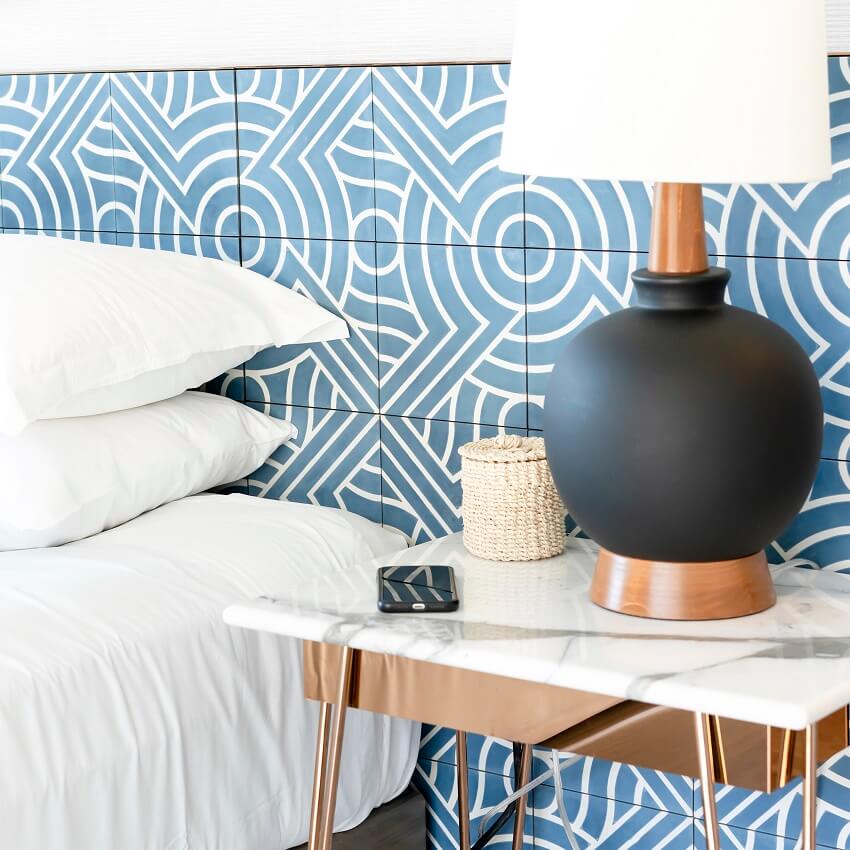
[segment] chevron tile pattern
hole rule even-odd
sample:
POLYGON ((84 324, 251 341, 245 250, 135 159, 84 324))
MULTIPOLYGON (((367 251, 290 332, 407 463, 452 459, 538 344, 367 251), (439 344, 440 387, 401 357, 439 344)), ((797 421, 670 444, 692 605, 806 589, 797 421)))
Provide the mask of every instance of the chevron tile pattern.
POLYGON ((115 227, 115 197, 112 147, 113 141, 108 75, 103 74, 0 76, 0 167, 3 228, 77 231, 113 231, 115 227))
POLYGON ((322 69, 240 70, 236 75, 240 132, 240 168, 242 231, 244 235, 375 240, 373 146, 371 73, 367 67, 322 69))
POLYGON ((238 209, 236 119, 233 71, 214 72, 170 72, 114 74, 111 78, 116 197, 116 228, 120 231, 151 233, 181 233, 232 236, 238 234, 238 209))
MULTIPOLYGON (((580 850, 620 850, 625 847, 634 850, 692 850, 694 837, 694 822, 692 818, 660 810, 576 792, 568 792, 564 794, 566 810, 580 850)), ((533 792, 532 826, 536 850, 559 850, 568 846, 558 810, 554 788, 543 785, 533 792)))
POLYGON ((377 247, 378 281, 378 316, 380 347, 381 410, 387 414, 527 428, 526 412, 524 251, 478 247, 379 243, 377 247))
MULTIPOLYGON (((441 850, 458 847, 458 824, 457 777, 455 768, 447 764, 420 759, 415 772, 413 782, 425 799, 427 816, 426 850, 441 850)), ((511 777, 469 770, 470 817, 470 830, 473 841, 479 836, 485 814, 502 802, 513 791, 513 782, 511 777)), ((488 847, 511 847, 513 824, 509 820, 489 842, 488 847)), ((538 846, 535 842, 532 817, 527 817, 525 824, 523 850, 533 850, 538 846)), ((488 819, 487 826, 493 821, 488 819)))
MULTIPOLYGON (((241 486, 255 495, 343 507, 401 530, 413 542, 423 541, 461 528, 460 444, 499 432, 540 433, 548 373, 566 339, 591 322, 633 302, 629 273, 642 263, 649 236, 650 187, 644 184, 552 179, 500 172, 498 160, 509 68, 500 64, 377 68, 249 69, 236 71, 0 76, 0 229, 198 254, 238 263, 305 294, 348 320, 349 340, 266 351, 206 387, 295 423, 299 435, 241 486)), ((769 549, 773 562, 801 558, 818 567, 850 572, 850 60, 830 59, 834 180, 807 186, 708 186, 704 194, 711 248, 732 272, 731 303, 769 316, 791 332, 809 354, 821 381, 826 414, 823 458, 812 494, 795 522, 769 549)), ((561 778, 581 848, 702 848, 698 792, 689 779, 578 757, 566 763, 561 778)), ((724 848, 792 850, 799 832, 797 788, 768 796, 721 788, 724 848)), ((424 731, 417 783, 429 802, 428 847, 456 848, 455 735, 431 726, 424 731)), ((511 746, 505 741, 473 735, 468 739, 475 821, 505 794, 513 767, 511 746)), ((819 836, 825 847, 850 850, 850 767, 841 755, 821 771, 819 836)), ((550 782, 535 791, 525 847, 566 848, 550 782)), ((509 847, 509 825, 495 842, 509 847)))
MULTIPOLYGON (((718 819, 729 827, 784 837, 796 842, 801 835, 801 785, 798 779, 785 788, 771 794, 765 794, 724 786, 717 786, 718 819)), ((818 841, 823 845, 844 850, 850 847, 850 821, 847 808, 847 797, 850 784, 850 754, 846 751, 834 756, 820 767, 818 782, 818 841)), ((695 786, 695 812, 702 817, 702 803, 699 782, 695 786)))
POLYGON ((457 531, 462 527, 460 508, 461 502, 460 460, 457 450, 464 443, 502 433, 526 434, 525 429, 499 429, 489 426, 439 420, 389 416, 383 415, 381 421, 382 479, 383 483, 382 498, 385 524, 403 531, 411 542, 422 542, 457 531))
POLYGON ((348 320, 350 339, 315 345, 290 346, 262 351, 246 365, 247 375, 246 394, 249 401, 282 403, 371 413, 378 411, 378 334, 375 259, 375 242, 358 242, 242 237, 243 265, 309 298, 348 320))
MULTIPOLYGON (((720 836, 721 850, 798 850, 800 844, 791 839, 760 832, 735 828, 724 825, 720 826, 720 836)), ((705 850, 706 846, 704 830, 701 821, 697 820, 694 827, 694 850, 705 850)), ((826 845, 817 844, 818 850, 830 850, 826 845)))
POLYGON ((296 428, 299 434, 279 449, 266 465, 248 480, 249 491, 252 495, 336 507, 362 515, 376 522, 381 522, 381 473, 378 417, 374 415, 273 404, 265 405, 249 403, 253 407, 275 417, 289 420, 296 428))
POLYGON ((509 70, 505 65, 376 68, 373 73, 375 138, 375 174, 378 241, 393 242, 420 242, 523 247, 523 177, 498 170, 509 70))

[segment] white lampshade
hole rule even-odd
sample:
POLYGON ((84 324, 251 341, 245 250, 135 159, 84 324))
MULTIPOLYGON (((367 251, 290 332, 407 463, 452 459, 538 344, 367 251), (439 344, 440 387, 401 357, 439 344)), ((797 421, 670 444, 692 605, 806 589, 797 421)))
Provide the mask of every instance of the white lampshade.
POLYGON ((826 34, 824 0, 520 0, 501 162, 503 170, 531 175, 686 183, 746 183, 818 181, 831 178, 826 34))

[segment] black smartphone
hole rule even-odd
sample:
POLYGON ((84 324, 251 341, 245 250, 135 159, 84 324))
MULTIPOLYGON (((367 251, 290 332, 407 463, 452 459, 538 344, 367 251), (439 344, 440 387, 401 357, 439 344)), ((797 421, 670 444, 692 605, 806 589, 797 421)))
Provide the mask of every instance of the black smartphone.
POLYGON ((450 612, 458 609, 459 603, 453 567, 443 565, 400 565, 379 568, 377 574, 378 596, 378 607, 381 612, 389 613, 450 612))

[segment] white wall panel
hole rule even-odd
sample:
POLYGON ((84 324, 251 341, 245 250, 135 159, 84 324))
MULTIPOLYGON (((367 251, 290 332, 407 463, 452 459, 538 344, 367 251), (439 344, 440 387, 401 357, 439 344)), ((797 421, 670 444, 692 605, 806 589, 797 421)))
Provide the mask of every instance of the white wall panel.
POLYGON ((846 0, 826 0, 828 24, 828 47, 831 52, 842 53, 850 53, 850 2, 846 0))
MULTIPOLYGON (((510 59, 515 0, 331 0, 69 0, 0 0, 0 73, 45 71, 167 69, 345 64, 498 61, 510 59)), ((830 51, 850 52, 850 0, 826 0, 830 21, 830 51)))
POLYGON ((511 54, 514 0, 257 0, 0 0, 0 72, 205 68, 413 62, 483 61, 504 60, 511 54))

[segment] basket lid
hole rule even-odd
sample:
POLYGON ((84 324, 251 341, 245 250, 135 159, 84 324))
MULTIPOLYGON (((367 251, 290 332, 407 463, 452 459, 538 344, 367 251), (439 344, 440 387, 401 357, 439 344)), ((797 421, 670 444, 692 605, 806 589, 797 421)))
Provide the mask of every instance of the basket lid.
POLYGON ((545 443, 543 437, 523 437, 515 435, 499 435, 463 445, 458 450, 461 457, 472 460, 488 462, 501 462, 506 463, 540 461, 546 459, 545 443))

